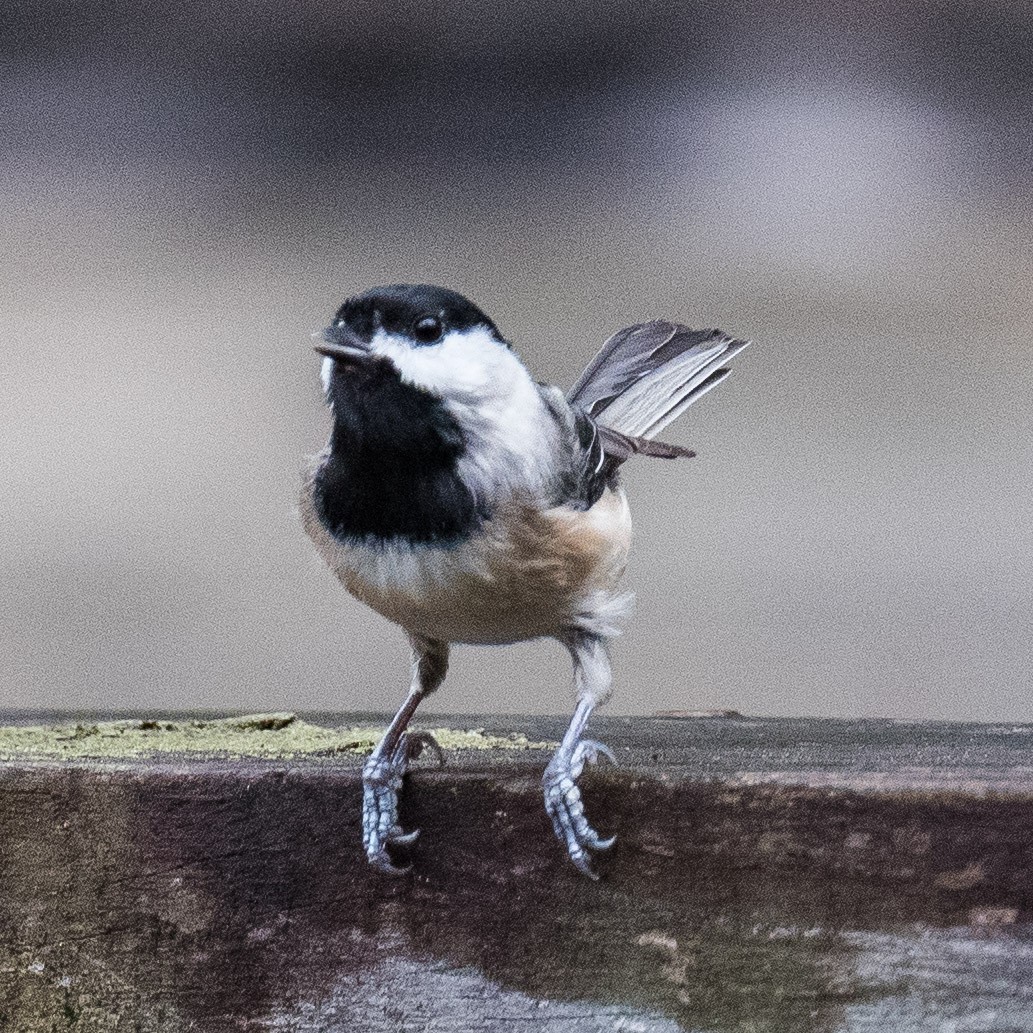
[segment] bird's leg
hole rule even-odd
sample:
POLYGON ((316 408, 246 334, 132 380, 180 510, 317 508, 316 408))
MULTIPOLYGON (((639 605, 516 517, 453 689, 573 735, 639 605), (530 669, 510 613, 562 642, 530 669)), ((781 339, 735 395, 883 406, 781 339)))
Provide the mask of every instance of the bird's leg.
POLYGON ((409 846, 419 835, 418 829, 406 834, 398 824, 398 797, 409 762, 421 753, 425 746, 432 746, 443 764, 443 754, 434 737, 425 732, 408 732, 407 727, 421 700, 440 685, 447 671, 449 646, 445 643, 412 635, 412 680, 410 692, 382 738, 365 763, 363 769, 363 844, 369 862, 379 870, 392 874, 403 874, 410 869, 395 866, 386 850, 388 846, 409 846))
POLYGON ((615 844, 616 837, 602 840, 585 817, 581 794, 577 782, 585 763, 596 763, 601 756, 616 762, 612 752, 603 743, 581 738, 594 707, 608 696, 611 681, 610 666, 603 641, 597 637, 580 634, 565 641, 574 661, 575 677, 578 701, 575 711, 561 744, 545 770, 543 781, 545 808, 552 822, 556 836, 565 847, 572 862, 582 873, 593 879, 599 878, 591 867, 589 852, 607 851, 615 844))

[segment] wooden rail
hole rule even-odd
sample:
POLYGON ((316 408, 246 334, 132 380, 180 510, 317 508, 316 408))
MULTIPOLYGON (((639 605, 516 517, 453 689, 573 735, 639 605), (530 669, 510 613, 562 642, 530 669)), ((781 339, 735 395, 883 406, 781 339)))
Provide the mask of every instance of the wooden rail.
MULTIPOLYGON (((620 836, 598 884, 580 877, 563 859, 541 807, 539 781, 546 750, 457 750, 445 768, 422 767, 407 780, 404 823, 422 830, 408 878, 378 876, 362 860, 358 830, 360 756, 334 752, 288 758, 158 756, 120 760, 7 759, 0 768, 0 1029, 14 1033, 256 1030, 325 1031, 473 1030, 810 1031, 837 1031, 868 1011, 890 1023, 910 1009, 951 1020, 995 1008, 1004 1029, 1033 1029, 1033 957, 1025 930, 1033 895, 1033 801, 1010 763, 997 772, 1004 791, 978 783, 987 770, 947 765, 929 784, 880 790, 878 772, 853 787, 841 768, 825 768, 825 785, 814 775, 823 744, 797 744, 791 769, 731 772, 705 781, 685 758, 709 741, 728 754, 734 732, 692 729, 614 719, 600 729, 625 762, 620 769, 586 773, 586 807, 601 832, 620 836), (961 975, 944 972, 942 955, 957 941, 969 946, 961 975), (965 996, 956 991, 961 976, 973 983, 965 996)), ((514 722, 533 741, 547 741, 551 729, 514 722)))

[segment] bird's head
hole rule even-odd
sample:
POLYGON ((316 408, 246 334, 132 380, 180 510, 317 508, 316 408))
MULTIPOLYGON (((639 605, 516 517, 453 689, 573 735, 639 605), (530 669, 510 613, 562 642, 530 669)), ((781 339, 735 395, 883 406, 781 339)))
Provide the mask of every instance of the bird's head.
POLYGON ((455 291, 435 286, 399 284, 374 288, 343 303, 315 348, 323 356, 322 381, 335 420, 334 450, 351 451, 360 445, 382 456, 448 454, 460 479, 477 498, 495 497, 508 486, 525 491, 544 490, 554 479, 556 424, 547 413, 537 385, 493 322, 481 309, 455 291))
POLYGON ((493 322, 481 309, 455 291, 431 285, 398 284, 373 288, 342 303, 331 324, 321 334, 315 348, 323 357, 322 384, 331 402, 335 401, 335 384, 341 377, 350 381, 346 389, 360 389, 364 374, 395 375, 405 384, 450 402, 473 404, 494 398, 523 367, 493 322))

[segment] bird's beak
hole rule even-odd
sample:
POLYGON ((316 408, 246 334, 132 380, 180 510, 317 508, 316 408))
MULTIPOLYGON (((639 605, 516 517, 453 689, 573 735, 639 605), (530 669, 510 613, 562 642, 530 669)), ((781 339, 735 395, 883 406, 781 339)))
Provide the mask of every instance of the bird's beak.
POLYGON ((322 355, 337 360, 353 363, 361 363, 371 361, 374 357, 368 344, 359 337, 346 325, 334 324, 312 335, 316 341, 313 350, 322 355))

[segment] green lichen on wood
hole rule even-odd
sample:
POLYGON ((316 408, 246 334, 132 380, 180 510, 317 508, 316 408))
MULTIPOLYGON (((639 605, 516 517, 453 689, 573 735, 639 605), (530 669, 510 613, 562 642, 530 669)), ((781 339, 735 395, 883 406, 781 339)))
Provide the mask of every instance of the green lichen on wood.
MULTIPOLYGON (((369 753, 380 737, 384 729, 369 726, 329 728, 305 722, 289 712, 214 719, 175 721, 153 720, 129 720, 68 725, 0 728, 0 760, 44 761, 90 759, 122 760, 162 756, 188 756, 192 758, 264 758, 323 757, 369 753)), ((479 729, 429 728, 443 749, 548 749, 555 743, 530 741, 525 735, 516 733, 506 736, 490 735, 479 729)))

